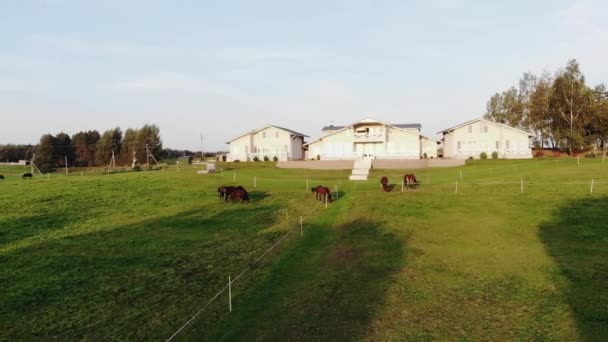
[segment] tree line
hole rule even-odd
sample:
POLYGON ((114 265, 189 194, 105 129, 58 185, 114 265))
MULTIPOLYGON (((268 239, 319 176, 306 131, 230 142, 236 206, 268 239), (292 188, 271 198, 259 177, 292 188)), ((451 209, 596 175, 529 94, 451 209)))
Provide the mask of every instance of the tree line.
MULTIPOLYGON (((139 163, 146 163, 148 155, 147 151, 158 160, 161 159, 162 145, 159 128, 155 125, 146 125, 137 129, 129 128, 123 132, 119 127, 107 130, 100 134, 97 130, 87 131, 81 131, 71 136, 63 132, 54 135, 45 133, 31 152, 35 164, 43 172, 48 172, 60 167, 65 167, 67 162, 68 167, 85 167, 109 165, 114 155, 115 165, 131 165, 134 159, 139 163)), ((25 155, 23 159, 27 159, 28 155, 25 155)))
POLYGON ((599 148, 603 150, 608 136, 608 92, 604 84, 599 84, 592 87, 587 85, 585 77, 581 70, 578 62, 574 59, 568 61, 565 68, 557 71, 552 75, 546 72, 539 76, 530 72, 524 73, 519 82, 518 88, 514 86, 504 91, 493 95, 487 103, 487 110, 484 118, 497 122, 530 131, 536 136, 534 143, 536 147, 549 147, 570 152, 578 152, 593 148, 599 148))

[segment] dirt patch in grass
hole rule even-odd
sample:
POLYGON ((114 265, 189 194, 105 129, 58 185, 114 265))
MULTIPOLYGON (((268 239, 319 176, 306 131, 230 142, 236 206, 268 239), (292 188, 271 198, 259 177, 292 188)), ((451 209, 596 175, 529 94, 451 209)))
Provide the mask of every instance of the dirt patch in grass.
POLYGON ((364 251, 354 248, 350 248, 341 246, 336 248, 328 255, 327 260, 328 263, 334 265, 338 265, 351 264, 355 262, 365 255, 364 251))

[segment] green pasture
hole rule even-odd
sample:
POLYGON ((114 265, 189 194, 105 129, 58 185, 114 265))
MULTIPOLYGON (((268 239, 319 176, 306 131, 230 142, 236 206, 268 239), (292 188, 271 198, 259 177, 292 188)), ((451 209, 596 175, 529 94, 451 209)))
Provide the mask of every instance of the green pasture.
POLYGON ((195 314, 200 313, 174 337, 176 341, 187 340, 565 340, 597 341, 608 339, 608 166, 600 159, 537 159, 523 161, 475 160, 462 167, 412 170, 373 170, 368 182, 348 182, 349 171, 286 170, 274 168, 272 163, 220 163, 216 175, 196 175, 197 166, 171 166, 161 171, 129 172, 106 175, 81 173, 37 175, 31 180, 20 180, 21 170, 0 168, 0 173, 11 176, 0 182, 0 340, 167 340, 195 314), (251 192, 251 204, 220 203, 215 189, 221 184, 241 184, 251 192), (325 208, 306 188, 322 184, 338 191, 337 199, 325 208), (405 172, 414 172, 421 183, 416 189, 401 191, 401 178, 405 172), (228 312, 228 291, 224 291, 202 311, 198 311, 227 285, 228 277, 239 277, 231 287, 233 312, 228 312), (380 191, 379 178, 386 175, 394 189, 388 193, 380 191), (254 262, 279 240, 274 249, 254 262), (304 222, 300 237, 300 216, 304 222))

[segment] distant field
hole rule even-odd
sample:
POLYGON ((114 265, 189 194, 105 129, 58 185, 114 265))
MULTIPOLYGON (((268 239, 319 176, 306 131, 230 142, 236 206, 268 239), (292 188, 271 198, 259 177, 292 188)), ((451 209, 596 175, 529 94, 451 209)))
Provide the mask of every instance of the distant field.
MULTIPOLYGON (((197 166, 172 166, 163 171, 132 172, 106 175, 54 175, 26 180, 11 176, 0 183, 0 280, 0 340, 86 339, 91 340, 163 340, 169 337, 243 269, 251 269, 233 284, 233 311, 228 314, 228 295, 225 291, 176 336, 176 340, 396 340, 400 339, 501 340, 608 340, 608 166, 599 159, 539 159, 523 161, 477 160, 461 168, 412 170, 422 183, 418 189, 401 192, 400 179, 405 171, 374 170, 368 182, 347 182, 348 171, 285 170, 273 168, 271 163, 241 163, 217 165, 223 171, 213 175, 196 175, 197 166), (232 184, 234 179, 252 192, 252 204, 224 204, 217 199, 216 187, 222 184, 232 184), (339 189, 339 198, 325 209, 306 188, 320 184, 339 189), (391 193, 381 193, 378 179, 385 174, 394 187, 391 193), (293 232, 258 263, 252 263, 288 231, 293 232), (300 237, 299 216, 304 216, 304 238, 300 237)), ((0 166, 0 174, 20 175, 23 170, 13 172, 0 166)))

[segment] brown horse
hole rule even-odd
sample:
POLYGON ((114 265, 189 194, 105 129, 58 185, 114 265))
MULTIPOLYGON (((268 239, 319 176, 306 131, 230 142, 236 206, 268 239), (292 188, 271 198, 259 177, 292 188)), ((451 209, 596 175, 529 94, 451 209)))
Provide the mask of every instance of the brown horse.
POLYGON ((237 203, 235 202, 239 201, 242 203, 247 202, 249 202, 249 197, 248 193, 243 187, 239 186, 234 189, 230 192, 229 191, 228 196, 232 203, 237 203))
POLYGON ((231 193, 236 190, 246 190, 241 186, 221 186, 216 190, 218 191, 220 200, 225 200, 223 201, 228 202, 230 193, 231 193))
POLYGON ((406 188, 409 189, 413 189, 418 182, 414 174, 406 174, 404 177, 404 183, 406 188))
POLYGON ((33 177, 32 173, 25 173, 22 175, 22 179, 32 179, 33 177))
POLYGON ((381 184, 383 191, 388 192, 389 192, 390 188, 389 190, 388 178, 385 176, 384 175, 381 179, 381 184))
POLYGON ((319 186, 311 188, 311 192, 315 193, 316 199, 322 201, 324 201, 326 197, 329 203, 330 202, 332 201, 331 190, 327 187, 322 186, 319 186))

